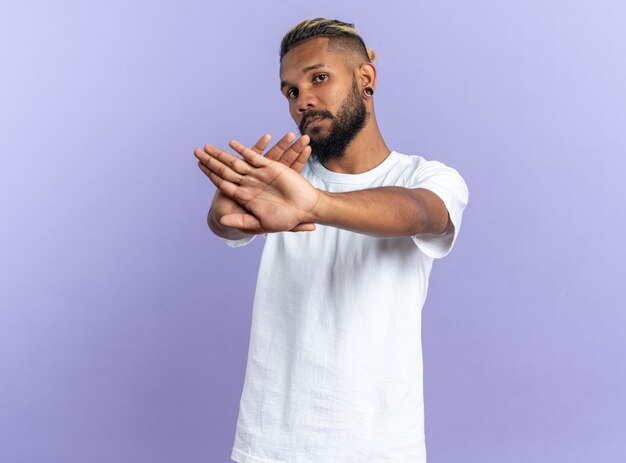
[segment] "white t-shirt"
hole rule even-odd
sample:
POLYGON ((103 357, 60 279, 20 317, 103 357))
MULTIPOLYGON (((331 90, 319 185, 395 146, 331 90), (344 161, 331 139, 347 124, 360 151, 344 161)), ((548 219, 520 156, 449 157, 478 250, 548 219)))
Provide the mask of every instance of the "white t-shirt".
MULTIPOLYGON (((435 237, 412 236, 391 238, 376 237, 318 224, 315 231, 270 233, 266 235, 255 294, 248 357, 235 438, 231 459, 241 463, 426 463, 424 422, 421 333, 421 310, 426 297, 433 260, 449 254, 460 229, 462 214, 468 200, 468 188, 458 172, 440 162, 393 151, 381 164, 362 174, 348 174, 332 172, 310 158, 301 174, 317 188, 332 192, 343 192, 383 186, 398 186, 430 189, 444 201, 454 226, 453 232, 435 237)), ((223 240, 231 247, 243 246, 253 240, 252 236, 239 240, 223 240)))

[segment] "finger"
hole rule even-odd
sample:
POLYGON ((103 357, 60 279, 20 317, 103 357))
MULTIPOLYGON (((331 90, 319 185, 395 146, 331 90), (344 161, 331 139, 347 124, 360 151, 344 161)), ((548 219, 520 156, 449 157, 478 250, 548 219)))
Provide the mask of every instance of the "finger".
POLYGON ((221 178, 236 184, 240 184, 242 180, 243 176, 240 174, 234 171, 216 159, 210 156, 206 156, 208 157, 203 161, 198 162, 199 167, 206 173, 206 171, 201 167, 203 167, 218 175, 221 178))
POLYGON ((252 150, 261 155, 268 145, 271 139, 271 135, 269 134, 265 134, 259 139, 253 147, 252 150))
POLYGON ((253 229, 261 227, 260 221, 252 214, 238 213, 233 214, 228 214, 221 217, 220 222, 223 226, 237 228, 244 232, 248 229, 253 229))
POLYGON ((293 163, 299 156, 305 148, 309 145, 310 139, 308 135, 304 135, 291 145, 289 149, 284 152, 279 161, 284 164, 288 167, 291 167, 293 163))
POLYGON ((313 231, 317 228, 316 227, 314 223, 302 223, 300 224, 288 231, 296 232, 303 231, 313 231))
POLYGON ((265 157, 272 160, 278 160, 282 155, 289 147, 295 138, 295 134, 292 132, 288 132, 282 139, 265 154, 265 157))
POLYGON ((202 162, 198 162, 198 165, 199 167, 211 181, 216 187, 217 187, 216 183, 211 176, 212 174, 212 173, 202 162))
POLYGON ((235 201, 239 202, 235 196, 237 192, 240 187, 237 185, 224 179, 212 171, 208 169, 204 170, 203 170, 215 186, 228 197, 235 201))
POLYGON ((263 156, 248 148, 244 145, 236 140, 230 140, 228 145, 232 148, 238 153, 242 155, 249 165, 256 167, 264 167, 272 162, 263 156))
POLYGON ((205 144, 204 151, 208 154, 214 159, 218 160, 223 164, 227 166, 234 171, 240 174, 244 175, 249 173, 252 169, 248 163, 241 159, 233 155, 210 144, 205 144))
MULTIPOLYGON (((264 229, 260 227, 255 227, 257 228, 253 228, 237 229, 240 231, 247 234, 257 235, 262 234, 269 233, 264 229)), ((233 227, 228 227, 231 228, 233 227)))
POLYGON ((312 148, 310 146, 306 146, 300 154, 291 165, 291 169, 292 169, 298 173, 301 173, 309 157, 312 152, 312 148))
POLYGON ((207 159, 209 156, 208 154, 201 149, 199 148, 195 148, 194 151, 194 155, 199 161, 203 161, 207 159))

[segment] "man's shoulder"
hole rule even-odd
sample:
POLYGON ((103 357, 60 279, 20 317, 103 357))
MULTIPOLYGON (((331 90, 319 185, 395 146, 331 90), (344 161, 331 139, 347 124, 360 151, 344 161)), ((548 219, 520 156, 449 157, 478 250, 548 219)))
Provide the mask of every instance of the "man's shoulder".
POLYGON ((440 161, 428 159, 422 155, 411 153, 406 153, 395 150, 391 152, 397 157, 399 161, 405 165, 419 166, 424 164, 433 162, 436 163, 440 163, 440 161))
POLYGON ((421 155, 396 152, 398 159, 393 168, 395 172, 390 175, 391 178, 395 178, 398 185, 413 188, 423 187, 433 189, 442 186, 458 189, 467 189, 464 179, 456 169, 441 161, 433 159, 428 159, 421 155))
POLYGON ((391 170, 396 172, 402 177, 409 177, 429 167, 435 167, 444 166, 444 164, 438 161, 428 159, 423 156, 418 154, 406 153, 394 150, 391 154, 393 156, 397 159, 393 165, 391 170))
POLYGON ((396 151, 394 151, 399 160, 396 166, 400 169, 411 172, 418 171, 448 170, 456 170, 442 161, 434 159, 430 159, 418 154, 408 154, 396 151))

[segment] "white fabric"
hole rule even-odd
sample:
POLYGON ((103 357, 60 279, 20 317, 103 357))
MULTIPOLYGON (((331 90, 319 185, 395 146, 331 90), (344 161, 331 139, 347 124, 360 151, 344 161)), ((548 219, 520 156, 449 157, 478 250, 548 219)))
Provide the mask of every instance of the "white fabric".
MULTIPOLYGON (((267 233, 260 265, 254 303, 247 365, 231 459, 241 463, 382 463, 426 463, 422 371, 421 314, 433 260, 449 254, 460 229, 462 214, 468 200, 467 186, 457 171, 439 162, 392 151, 386 159, 372 170, 359 174, 335 173, 310 158, 302 173, 315 187, 332 192, 344 192, 383 186, 399 186, 430 189, 443 199, 454 226, 453 232, 436 237, 379 238, 318 224, 313 232, 267 233)), ((252 236, 239 240, 223 240, 232 247, 246 245, 253 240, 252 236)))

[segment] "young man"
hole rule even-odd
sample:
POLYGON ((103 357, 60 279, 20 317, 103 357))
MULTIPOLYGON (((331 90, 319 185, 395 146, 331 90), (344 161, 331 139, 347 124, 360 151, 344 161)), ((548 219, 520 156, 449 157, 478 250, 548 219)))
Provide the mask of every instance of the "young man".
POLYGON ((421 310, 426 296, 433 260, 448 255, 460 230, 462 215, 468 200, 467 186, 457 171, 441 163, 390 150, 381 136, 374 113, 373 95, 377 85, 373 51, 368 50, 352 24, 320 18, 300 22, 286 34, 281 43, 280 87, 302 136, 296 141, 290 132, 263 156, 270 139, 266 134, 251 150, 233 139, 229 144, 243 159, 209 145, 195 151, 201 169, 218 188, 208 216, 209 227, 232 247, 248 244, 258 234, 266 235, 255 295, 249 351, 232 459, 240 463, 335 462, 426 462, 424 423, 421 334, 421 310))

